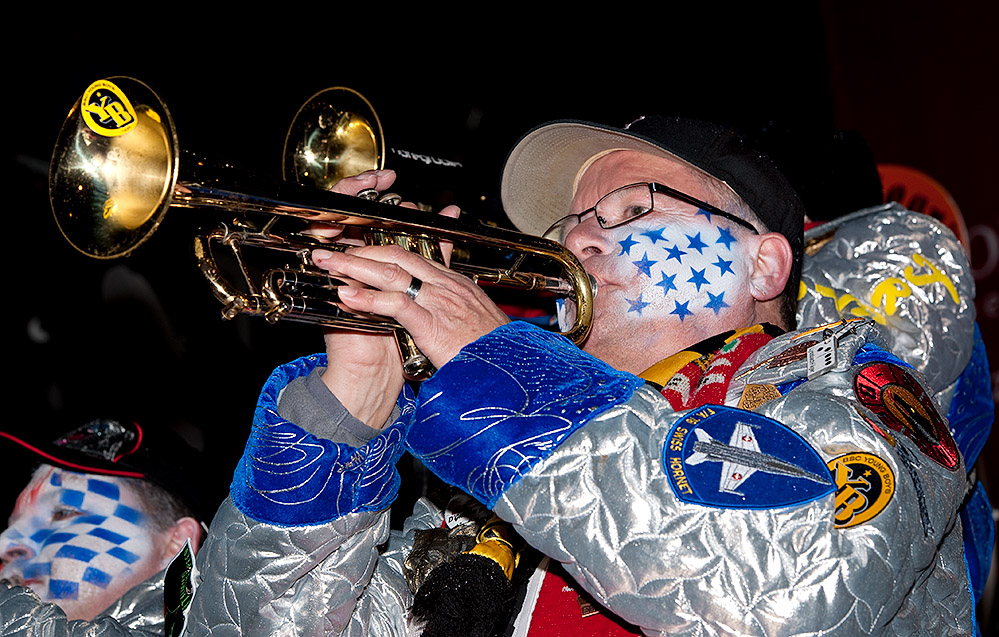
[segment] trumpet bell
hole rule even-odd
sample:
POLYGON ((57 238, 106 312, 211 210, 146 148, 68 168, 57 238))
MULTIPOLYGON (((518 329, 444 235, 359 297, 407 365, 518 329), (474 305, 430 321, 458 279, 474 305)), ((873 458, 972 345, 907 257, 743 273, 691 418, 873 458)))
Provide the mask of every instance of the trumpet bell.
POLYGON ((282 167, 284 180, 311 185, 326 191, 340 179, 370 170, 383 168, 385 159, 384 138, 380 121, 371 104, 358 92, 345 87, 332 87, 316 93, 299 110, 292 122, 285 140, 282 167))
POLYGON ((127 255, 151 236, 163 218, 175 186, 179 156, 176 133, 171 116, 156 93, 140 81, 124 77, 112 77, 92 84, 72 108, 60 131, 50 165, 49 178, 50 201, 61 233, 76 249, 92 257, 105 259, 127 255))

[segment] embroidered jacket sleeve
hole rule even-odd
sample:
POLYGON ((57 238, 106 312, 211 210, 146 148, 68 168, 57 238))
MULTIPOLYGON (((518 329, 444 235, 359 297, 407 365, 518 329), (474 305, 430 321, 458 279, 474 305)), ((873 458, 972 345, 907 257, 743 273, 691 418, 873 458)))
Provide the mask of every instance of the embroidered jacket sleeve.
MULTIPOLYGON (((303 358, 276 370, 262 390, 246 449, 233 478, 231 494, 213 521, 207 542, 197 556, 202 580, 195 594, 188 634, 404 635, 409 596, 401 568, 411 537, 388 531, 388 508, 397 494, 399 477, 393 467, 403 451, 401 443, 413 404, 412 395, 405 392, 398 403, 398 420, 364 445, 356 446, 317 437, 282 416, 291 412, 308 419, 309 408, 278 406, 279 395, 294 381, 325 365, 324 355, 303 358)), ((324 426, 327 432, 340 427, 335 416, 332 423, 305 423, 311 430, 324 426)), ((352 438, 350 430, 330 435, 352 438)))
MULTIPOLYGON (((681 498, 687 489, 663 462, 678 427, 693 430, 700 412, 674 413, 656 391, 635 377, 611 369, 557 337, 515 322, 468 346, 424 385, 408 440, 411 450, 442 478, 468 491, 514 525, 531 544, 563 563, 571 575, 612 611, 652 634, 962 634, 971 628, 971 607, 955 515, 963 490, 963 467, 946 468, 929 457, 909 436, 890 430, 855 398, 855 362, 904 363, 862 348, 875 333, 866 322, 839 340, 836 365, 808 383, 803 359, 775 369, 762 365, 740 383, 771 383, 781 395, 757 407, 746 431, 762 426, 754 463, 723 448, 715 458, 680 458, 688 466, 700 462, 702 502, 681 498), (862 483, 842 456, 861 453, 878 458, 870 463, 892 487, 866 494, 881 499, 871 518, 848 528, 835 528, 838 519, 851 517, 862 483), (724 453, 738 465, 754 464, 755 474, 724 493, 724 453), (787 445, 793 436, 810 450, 798 456, 787 445), (812 453, 826 473, 800 459, 812 453), (857 481, 849 494, 837 482, 857 481), (757 418, 784 423, 765 426, 757 418)), ((773 340, 744 365, 744 369, 791 346, 794 334, 773 340)), ((716 435, 723 447, 740 447, 738 441, 716 435)))

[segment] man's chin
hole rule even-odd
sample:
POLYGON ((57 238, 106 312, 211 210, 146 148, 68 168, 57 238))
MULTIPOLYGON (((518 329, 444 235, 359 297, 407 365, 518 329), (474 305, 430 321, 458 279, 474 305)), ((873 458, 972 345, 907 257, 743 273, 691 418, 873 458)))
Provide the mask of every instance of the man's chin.
POLYGON ((623 371, 630 371, 632 357, 620 347, 613 344, 613 342, 603 338, 598 334, 592 333, 584 343, 582 347, 584 351, 614 368, 623 371))
POLYGON ((102 611, 109 606, 117 599, 117 595, 113 592, 97 596, 93 596, 82 599, 53 599, 48 594, 46 582, 22 583, 36 593, 43 602, 56 604, 66 615, 68 620, 80 620, 91 621, 102 611))
POLYGON ((66 614, 68 620, 80 620, 91 621, 114 600, 92 599, 84 600, 53 600, 66 614))

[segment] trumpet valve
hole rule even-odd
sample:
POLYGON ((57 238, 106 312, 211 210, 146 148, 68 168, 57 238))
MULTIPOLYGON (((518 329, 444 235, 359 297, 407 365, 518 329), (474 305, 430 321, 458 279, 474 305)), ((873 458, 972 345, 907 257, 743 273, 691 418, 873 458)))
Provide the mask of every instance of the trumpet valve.
POLYGON ((443 264, 444 260, 439 241, 435 237, 424 235, 412 235, 400 233, 391 233, 377 230, 370 233, 367 240, 368 244, 381 246, 390 245, 397 245, 408 251, 416 253, 430 260, 443 264))
POLYGON ((231 320, 237 316, 237 315, 245 310, 246 305, 242 297, 234 297, 230 302, 224 304, 221 312, 222 316, 225 320, 231 320))
POLYGON ((271 324, 274 324, 289 314, 290 308, 287 303, 280 303, 271 306, 264 312, 264 317, 267 322, 271 324))

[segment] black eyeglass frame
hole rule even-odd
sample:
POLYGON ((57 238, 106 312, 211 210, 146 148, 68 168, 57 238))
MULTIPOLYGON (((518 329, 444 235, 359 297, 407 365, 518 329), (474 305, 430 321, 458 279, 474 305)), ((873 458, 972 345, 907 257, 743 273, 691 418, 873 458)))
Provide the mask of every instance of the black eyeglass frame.
POLYGON ((653 201, 654 193, 662 193, 694 206, 701 210, 729 220, 759 235, 759 231, 750 223, 730 213, 724 211, 708 203, 668 186, 655 182, 636 182, 616 189, 602 196, 595 205, 579 213, 571 213, 559 219, 550 226, 543 236, 548 236, 552 229, 570 217, 577 217, 577 223, 582 223, 583 216, 593 212, 599 225, 603 229, 612 229, 632 222, 656 210, 652 206, 645 212, 617 223, 605 225, 600 216, 596 214, 596 208, 604 199, 620 191, 642 185, 647 186, 650 192, 650 201, 653 201))

